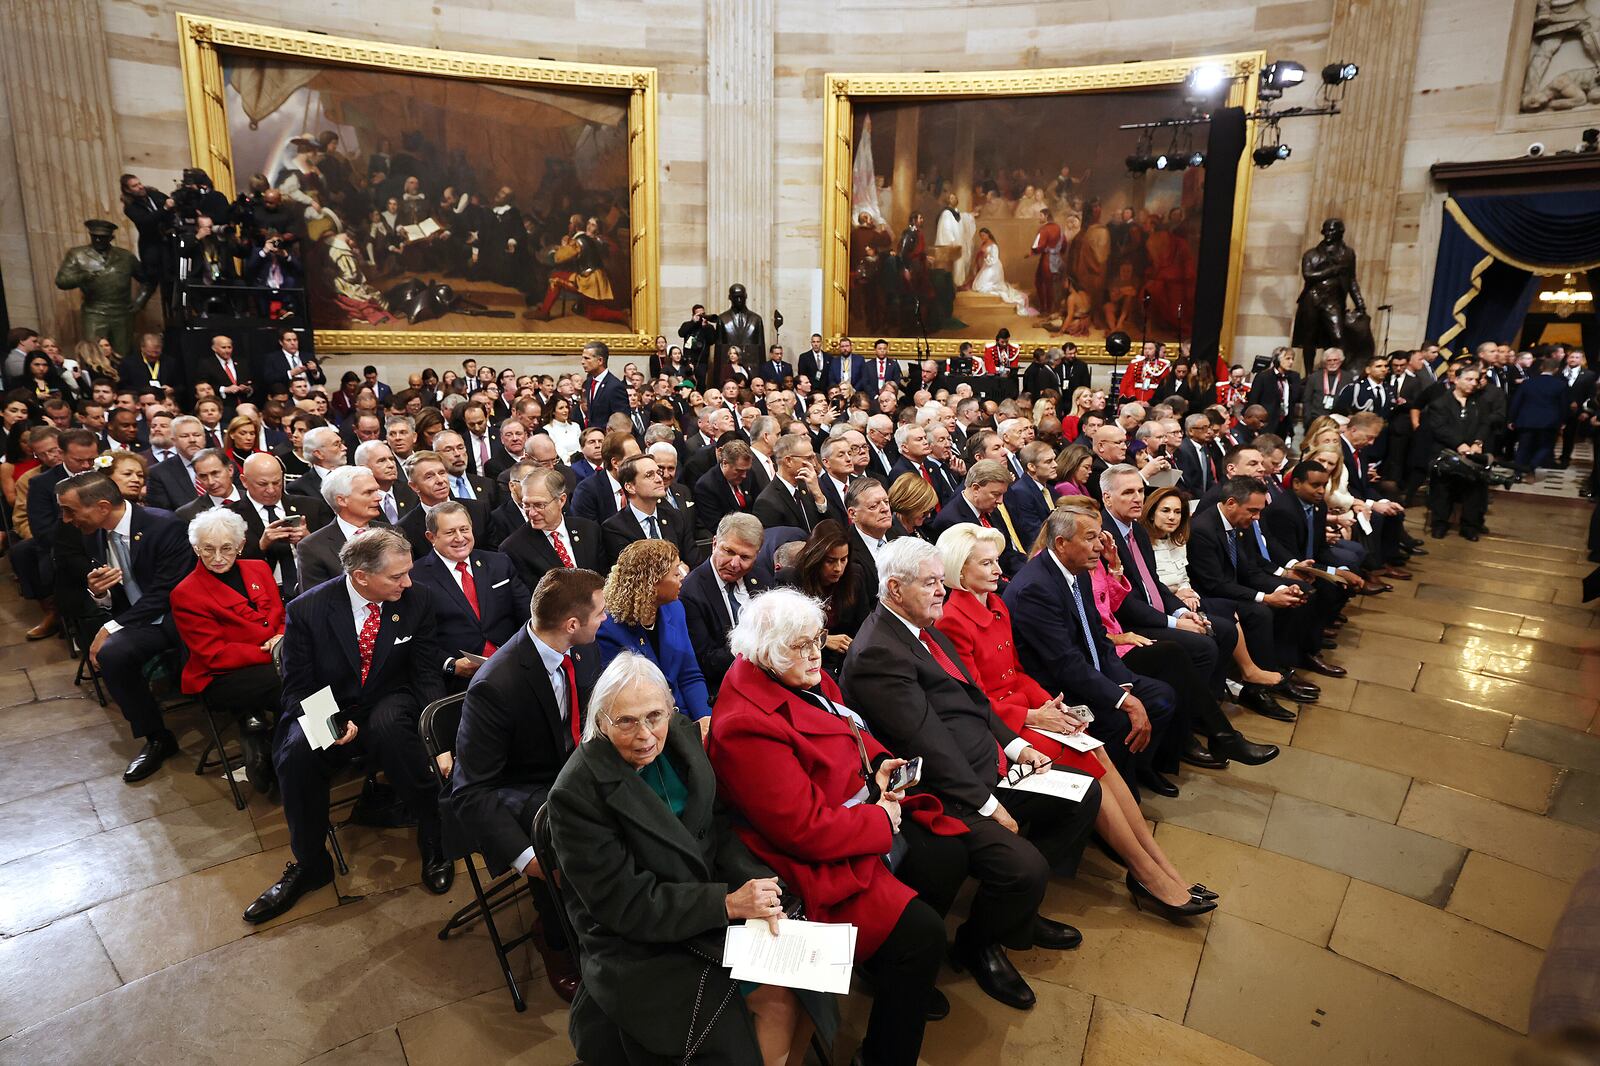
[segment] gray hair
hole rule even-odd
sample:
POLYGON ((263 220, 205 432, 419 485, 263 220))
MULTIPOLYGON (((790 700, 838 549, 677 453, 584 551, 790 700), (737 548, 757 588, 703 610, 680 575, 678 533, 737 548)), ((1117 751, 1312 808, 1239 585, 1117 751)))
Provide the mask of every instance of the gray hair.
POLYGON ((777 418, 770 416, 762 416, 753 421, 750 431, 752 439, 770 434, 777 434, 781 428, 777 418))
POLYGON ((896 448, 903 448, 906 440, 912 432, 926 427, 913 423, 902 423, 895 431, 893 437, 896 448))
POLYGON ((735 511, 727 514, 720 520, 715 532, 715 540, 720 541, 733 541, 759 549, 762 545, 764 537, 764 529, 759 519, 748 513, 735 511))
POLYGON ((591 693, 589 700, 589 716, 583 727, 582 737, 585 742, 602 735, 599 725, 600 716, 609 714, 611 708, 624 690, 635 684, 653 685, 664 695, 669 706, 675 703, 671 688, 657 664, 638 653, 622 651, 602 672, 591 693))
POLYGON ((828 461, 833 454, 841 450, 849 450, 849 442, 844 439, 842 434, 830 435, 824 442, 819 454, 823 462, 828 461))
POLYGON ((186 414, 174 418, 172 422, 172 428, 175 434, 182 427, 192 424, 199 427, 204 431, 204 424, 195 416, 186 414))
POLYGON ((1199 412, 1188 415, 1185 419, 1183 423, 1185 430, 1192 430, 1200 426, 1209 424, 1210 420, 1208 416, 1203 412, 1199 412))
POLYGON ((368 573, 379 572, 389 554, 402 554, 409 559, 412 555, 411 544, 400 531, 391 527, 371 527, 361 534, 350 539, 340 548, 339 559, 342 571, 348 576, 359 570, 368 573))
POLYGON ((809 435, 801 435, 783 434, 778 439, 773 448, 773 453, 772 457, 775 462, 784 460, 804 446, 810 445, 811 441, 809 435))
POLYGON ((739 622, 728 635, 729 649, 736 655, 765 670, 780 673, 792 666, 795 660, 789 646, 826 628, 821 603, 793 588, 777 588, 757 595, 741 610, 739 622))
POLYGON ((886 600, 891 579, 905 585, 918 579, 920 569, 928 560, 941 558, 939 548, 917 537, 901 537, 891 542, 879 551, 876 560, 879 578, 878 597, 886 600))
POLYGON ((233 543, 242 546, 247 534, 246 523, 242 517, 230 509, 219 506, 215 506, 199 513, 190 523, 187 530, 188 539, 191 547, 198 547, 201 538, 209 534, 223 534, 233 543))
POLYGON ((344 465, 334 469, 323 476, 321 484, 321 493, 325 502, 337 511, 336 497, 352 495, 355 478, 363 475, 371 477, 373 473, 364 466, 344 465))
POLYGON ((657 454, 667 454, 672 456, 676 462, 678 455, 676 447, 668 440, 659 440, 648 445, 645 454, 653 457, 657 454))
POLYGON ((398 426, 404 426, 415 432, 416 423, 414 418, 409 415, 400 414, 398 415, 390 415, 385 419, 384 424, 385 430, 398 426))
POLYGON ((1163 427, 1155 420, 1144 422, 1138 426, 1135 432, 1136 439, 1141 440, 1147 440, 1151 437, 1159 433, 1163 432, 1163 427))
POLYGON ((1102 494, 1113 492, 1115 484, 1118 478, 1130 475, 1138 477, 1142 480, 1142 476, 1136 467, 1125 462, 1108 466, 1100 475, 1100 487, 1102 494))
POLYGON ((447 518, 453 517, 459 514, 470 514, 461 502, 454 499, 450 499, 438 505, 426 514, 425 523, 428 532, 437 534, 440 522, 447 518))
POLYGON ((1045 523, 1045 550, 1049 551, 1055 540, 1061 538, 1070 539, 1076 535, 1080 519, 1089 518, 1100 519, 1100 512, 1091 501, 1084 503, 1077 502, 1076 498, 1066 498, 1051 512, 1045 523))
POLYGON ((226 468, 231 468, 231 463, 227 456, 219 449, 207 447, 197 452, 191 461, 191 466, 203 460, 215 459, 226 468))
POLYGON ((330 426, 319 426, 306 431, 302 439, 302 459, 309 463, 315 463, 314 455, 321 448, 339 438, 339 431, 330 426))
POLYGON ((368 459, 373 457, 381 450, 388 452, 392 455, 392 450, 386 441, 378 439, 363 442, 354 450, 353 463, 360 466, 365 466, 368 459))

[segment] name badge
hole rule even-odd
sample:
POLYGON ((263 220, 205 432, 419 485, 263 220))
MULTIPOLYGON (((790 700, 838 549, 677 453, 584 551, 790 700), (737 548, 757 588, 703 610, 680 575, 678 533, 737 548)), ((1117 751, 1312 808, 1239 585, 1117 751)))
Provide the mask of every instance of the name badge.
POLYGON ((1336 397, 1324 395, 1322 401, 1322 405, 1325 410, 1331 410, 1334 406, 1336 397))

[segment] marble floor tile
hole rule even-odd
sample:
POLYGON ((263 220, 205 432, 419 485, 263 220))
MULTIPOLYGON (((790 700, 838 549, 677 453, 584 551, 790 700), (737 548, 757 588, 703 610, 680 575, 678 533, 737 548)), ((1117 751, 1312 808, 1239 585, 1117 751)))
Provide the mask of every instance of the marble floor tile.
POLYGON ((1417 692, 1581 729, 1594 717, 1597 707, 1595 698, 1532 688, 1520 682, 1479 674, 1467 673, 1429 664, 1424 666, 1415 688, 1417 692))
POLYGON ((1303 712, 1296 730, 1296 746, 1485 795, 1528 810, 1543 811, 1548 804, 1556 772, 1550 765, 1516 754, 1365 716, 1312 707, 1303 712))
POLYGON ((1039 912, 1080 928, 1084 944, 1072 951, 1033 950, 1009 954, 1029 983, 1049 982, 1110 999, 1177 1021, 1182 1019, 1206 934, 1207 916, 1178 925, 1136 910, 1123 884, 1080 876, 1069 883, 1053 878, 1039 912))
POLYGON ((1579 732, 1574 729, 1518 716, 1513 721, 1504 742, 1505 749, 1547 761, 1558 766, 1568 767, 1587 773, 1600 775, 1600 736, 1579 732))
POLYGON ((1249 766, 1234 762, 1226 772, 1242 780, 1392 823, 1397 818, 1411 782, 1408 776, 1297 747, 1285 747, 1274 760, 1257 766, 1249 766))
POLYGON ((28 766, 28 773, 0 773, 0 803, 113 773, 120 774, 139 747, 123 727, 102 723, 37 739, 8 745, 4 750, 4 757, 12 766, 28 766))
POLYGON ((1359 615, 1350 616, 1354 619, 1367 617, 1369 612, 1396 615, 1506 634, 1516 634, 1524 619, 1522 615, 1506 610, 1493 610, 1450 602, 1438 602, 1430 600, 1409 600, 1395 601, 1386 595, 1363 598, 1364 606, 1359 615))
POLYGON ((1554 929, 1572 889, 1570 884, 1479 852, 1470 852, 1445 910, 1541 949, 1547 948, 1554 929))
MULTIPOLYGON (((75 683, 77 664, 75 660, 28 665, 26 675, 37 698, 41 700, 56 698, 84 698, 94 700, 94 690, 91 682, 86 681, 80 686, 75 683)), ((117 714, 115 704, 108 704, 108 709, 117 714)))
POLYGON ((1503 634, 1491 636, 1482 631, 1463 626, 1445 626, 1442 642, 1474 650, 1484 654, 1498 654, 1568 668, 1577 668, 1586 657, 1582 652, 1552 641, 1510 636, 1503 634))
POLYGON ((1600 650, 1600 631, 1587 622, 1581 620, 1570 623, 1540 618, 1525 618, 1515 633, 1521 637, 1537 639, 1566 646, 1577 650, 1592 651, 1600 650))
POLYGON ((1269 719, 1232 702, 1223 702, 1221 706, 1229 718, 1233 726, 1253 742, 1276 744, 1282 746, 1288 745, 1292 739, 1295 723, 1269 719))
MULTIPOLYGON (((89 921, 84 916, 74 916, 33 932, 0 940, 0 1037, 9 1036, 123 984, 89 921)), ((0 1060, 8 1056, 0 1048, 0 1060)))
POLYGON ((1522 615, 1526 618, 1565 623, 1581 627, 1588 625, 1590 613, 1587 609, 1553 604, 1547 594, 1545 599, 1508 597, 1498 593, 1463 589, 1437 584, 1423 584, 1416 593, 1417 601, 1447 603, 1476 606, 1491 598, 1498 609, 1522 615))
MULTIPOLYGON (((1030 981, 1038 1001, 1032 1010, 1022 1013, 999 1007, 965 974, 955 974, 946 967, 939 985, 951 1003, 951 1016, 926 1028, 920 1060, 932 1066, 993 1066, 998 1063, 1075 1062, 1083 1055, 1093 1008, 1106 1000, 1050 980, 1030 981)), ((836 1043, 835 1063, 848 1064, 860 1039, 860 1032, 852 1032, 836 1043)), ((863 1013, 859 1031, 864 1032, 865 1018, 863 1013)))
POLYGON ((1218 912, 1240 917, 1321 946, 1327 943, 1349 880, 1346 876, 1260 848, 1255 848, 1169 824, 1158 827, 1156 839, 1171 861, 1185 876, 1220 893, 1218 912))
MULTIPOLYGON (((31 703, 37 699, 27 674, 24 670, 14 668, 0 672, 0 707, 12 708, 31 703)), ((6 737, 5 727, 0 725, 0 737, 6 737)))
POLYGON ((1374 641, 1380 645, 1387 636, 1398 636, 1423 641, 1438 641, 1445 628, 1444 623, 1403 613, 1388 613, 1375 610, 1369 611, 1363 610, 1352 614, 1347 610, 1352 620, 1350 626, 1357 627, 1365 634, 1371 634, 1374 641))
MULTIPOLYGON (((1348 670, 1348 677, 1344 681, 1381 685, 1406 691, 1412 689, 1422 665, 1421 660, 1387 654, 1383 645, 1374 640, 1372 648, 1363 647, 1350 650, 1341 647, 1329 652, 1329 659, 1348 670)), ((1307 678, 1320 685, 1323 680, 1334 680, 1316 676, 1307 671, 1307 678)))
POLYGON ((1408 796, 1398 825, 1467 847, 1565 881, 1575 881, 1594 861, 1600 850, 1600 834, 1516 809, 1460 791, 1417 782, 1408 796))
POLYGON ((1486 656, 1468 668, 1474 671, 1550 692, 1582 695, 1600 690, 1600 670, 1592 666, 1587 668, 1568 668, 1499 654, 1486 656))
MULTIPOLYGON (((1353 698, 1359 682, 1355 677, 1336 678, 1319 675, 1310 671, 1302 670, 1297 673, 1301 679, 1315 684, 1322 692, 1314 705, 1339 710, 1347 709, 1353 698)), ((1280 702, 1294 709, 1301 705, 1281 699, 1280 702)))
POLYGON ((115 710, 101 707, 92 699, 69 698, 48 700, 12 705, 6 703, 0 695, 0 744, 0 748, 21 742, 36 740, 66 732, 122 719, 115 710))
MULTIPOLYGON (((160 772, 131 786, 123 781, 120 773, 89 780, 85 783, 103 827, 111 829, 150 817, 226 798, 231 805, 232 797, 225 781, 217 773, 198 778, 192 771, 192 763, 181 758, 168 761, 160 772)), ((246 782, 239 784, 247 797, 252 790, 246 782)), ((247 814, 240 812, 240 820, 248 821, 247 814)))
POLYGON ((1281 793, 1276 797, 1261 844, 1263 848, 1379 885, 1438 906, 1443 906, 1464 860, 1467 849, 1414 831, 1281 793))
POLYGON ((0 867, 0 934, 13 935, 114 898, 261 850, 253 834, 242 831, 243 814, 235 810, 230 801, 219 801, 148 819, 35 854, 0 867))
POLYGON ((1431 992, 1509 1028, 1525 1033, 1533 986, 1544 953, 1531 946, 1452 914, 1373 885, 1352 881, 1329 944, 1333 951, 1395 976, 1410 985, 1431 992))
POLYGON ((255 926, 242 921, 242 911, 265 889, 279 878, 292 856, 286 847, 237 859, 109 900, 89 910, 89 916, 123 979, 131 981, 255 933, 285 925, 338 905, 335 886, 329 885, 301 898, 289 912, 270 922, 255 926), (173 922, 173 915, 183 915, 182 922, 173 922))
POLYGON ((0 865, 99 832, 101 828, 88 794, 82 784, 72 784, 47 792, 35 794, 0 805, 0 865))
POLYGON ((1234 840, 1254 846, 1259 844, 1271 805, 1273 792, 1269 787, 1224 773, 1187 772, 1180 777, 1180 795, 1172 799, 1144 793, 1141 806, 1148 817, 1158 822, 1168 822, 1201 832, 1234 840))
MULTIPOLYGON (((1136 1010, 1103 997, 1096 1000, 1086 1048, 1082 1060, 1082 1066, 1144 1066, 1159 1062, 1165 1066, 1266 1066, 1264 1060, 1175 1022, 1136 1010)), ((1071 1062, 1070 1058, 1062 1057, 1054 1061, 1071 1062)))
POLYGON ((1474 742, 1492 747, 1500 747, 1513 720, 1513 716, 1505 712, 1476 707, 1458 701, 1412 692, 1402 692, 1386 686, 1361 684, 1348 709, 1355 713, 1474 742))
POLYGON ((0 647, 0 671, 8 671, 19 668, 27 668, 74 661, 66 641, 56 640, 45 640, 0 647))
POLYGON ((504 985, 471 998, 447 1004, 401 1021, 397 1029, 408 1066, 450 1066, 470 1062, 504 1064, 508 1066, 567 1066, 577 1058, 568 1037, 566 1004, 556 998, 541 975, 521 984, 528 1008, 525 1013, 516 1013, 504 985))
POLYGON ((1282 933, 1224 914, 1213 921, 1185 1024, 1280 1066, 1456 1066, 1512 1063, 1525 1044, 1525 1039, 1456 1005, 1355 962, 1282 933))
POLYGON ((401 1044, 397 1028, 392 1027, 368 1035, 331 1050, 308 1061, 306 1066, 408 1066, 406 1056, 401 1044))
POLYGON ((1553 577, 1540 571, 1509 571, 1479 565, 1452 567, 1434 565, 1426 569, 1419 569, 1417 580, 1426 585, 1443 586, 1498 597, 1511 593, 1518 599, 1548 604, 1555 591, 1565 579, 1553 577))
POLYGON ((1590 830, 1600 831, 1600 776, 1576 771, 1567 771, 1557 786, 1548 814, 1551 818, 1590 830))

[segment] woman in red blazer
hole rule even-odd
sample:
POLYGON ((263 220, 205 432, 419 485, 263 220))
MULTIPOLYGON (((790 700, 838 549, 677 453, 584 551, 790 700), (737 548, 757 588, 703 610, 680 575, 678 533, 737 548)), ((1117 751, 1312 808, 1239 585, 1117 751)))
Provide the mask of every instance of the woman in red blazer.
POLYGON ((240 558, 247 532, 243 518, 225 507, 215 507, 196 516, 188 528, 189 539, 199 560, 194 570, 173 588, 169 601, 177 631, 188 652, 181 679, 182 692, 204 696, 209 708, 234 710, 240 719, 247 774, 252 784, 261 790, 270 776, 270 736, 274 715, 280 704, 279 675, 272 661, 271 650, 284 634, 284 608, 268 562, 240 558))
POLYGON ((721 686, 707 746, 722 795, 743 818, 739 834, 752 853, 777 872, 787 889, 800 897, 809 920, 853 923, 857 928, 856 959, 874 978, 875 998, 860 1056, 864 1063, 915 1066, 927 1018, 944 1017, 949 1005, 933 986, 947 944, 943 919, 965 875, 966 849, 951 838, 967 831, 963 823, 945 816, 936 798, 885 791, 889 775, 904 761, 892 758, 844 704, 837 685, 821 671, 822 611, 818 602, 790 588, 757 595, 743 610, 729 641, 736 657, 721 686))
POLYGON ((1134 797, 1100 746, 1083 754, 1037 733, 1038 727, 1066 735, 1081 734, 1085 725, 1062 710, 1063 693, 1053 697, 1023 671, 1016 650, 1009 613, 998 591, 1003 536, 999 531, 964 522, 946 530, 936 542, 943 556, 948 596, 938 628, 950 638, 970 673, 987 695, 997 714, 1038 750, 1065 766, 1099 777, 1104 795, 1095 829, 1123 859, 1132 875, 1163 902, 1178 907, 1190 901, 1191 887, 1156 843, 1134 797))

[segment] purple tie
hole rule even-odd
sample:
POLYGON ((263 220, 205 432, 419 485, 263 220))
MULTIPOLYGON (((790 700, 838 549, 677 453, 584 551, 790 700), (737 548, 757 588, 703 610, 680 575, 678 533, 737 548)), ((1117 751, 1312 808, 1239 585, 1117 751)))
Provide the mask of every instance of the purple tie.
POLYGON ((1147 598, 1151 604, 1159 610, 1163 609, 1163 602, 1158 585, 1150 572, 1135 538, 1130 530, 1127 539, 1128 551, 1131 556, 1135 567, 1143 583, 1147 598))

